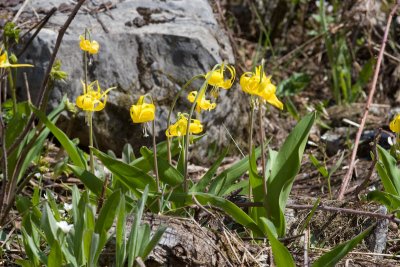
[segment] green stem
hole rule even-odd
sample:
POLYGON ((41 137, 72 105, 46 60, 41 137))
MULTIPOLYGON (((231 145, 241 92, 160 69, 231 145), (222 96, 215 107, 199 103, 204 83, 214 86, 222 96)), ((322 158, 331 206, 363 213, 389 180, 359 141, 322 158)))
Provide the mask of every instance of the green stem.
MULTIPOLYGON (((197 75, 192 78, 181 87, 181 88, 175 96, 175 97, 170 108, 167 119, 167 130, 170 126, 171 122, 171 116, 174 108, 179 98, 184 90, 195 80, 199 78, 204 77, 204 75, 197 75)), ((171 145, 171 138, 167 137, 167 146, 168 160, 169 164, 172 164, 171 145)))
MULTIPOLYGON (((153 120, 152 123, 152 128, 153 142, 153 146, 154 164, 154 172, 156 179, 157 193, 161 192, 160 191, 160 183, 158 170, 157 151, 156 143, 155 128, 155 120, 153 120)), ((160 198, 158 198, 158 204, 159 210, 161 209, 161 205, 160 198)))
POLYGON ((189 145, 190 127, 191 119, 193 115, 199 96, 206 90, 207 86, 207 81, 205 81, 203 85, 197 93, 192 105, 187 119, 187 123, 185 139, 184 143, 185 147, 184 149, 185 153, 184 158, 184 192, 186 193, 188 190, 188 157, 189 153, 188 151, 189 145))
MULTIPOLYGON (((90 111, 86 114, 88 114, 89 130, 89 146, 92 147, 93 147, 93 112, 90 111)), ((90 149, 90 170, 94 175, 94 158, 92 149, 90 149)))
POLYGON ((11 70, 9 70, 8 73, 8 79, 9 85, 11 92, 12 99, 13 105, 13 114, 15 117, 15 115, 17 111, 17 103, 16 90, 12 74, 11 70))
POLYGON ((266 165, 265 167, 266 160, 265 159, 264 142, 265 136, 264 136, 263 117, 263 113, 262 109, 263 105, 262 106, 263 100, 260 96, 259 98, 259 110, 258 114, 259 116, 260 134, 261 152, 261 156, 262 172, 263 186, 264 196, 266 196, 267 192, 266 176, 265 169, 266 165))
MULTIPOLYGON (((252 97, 250 97, 250 107, 249 126, 249 130, 250 128, 249 137, 249 144, 248 148, 249 154, 249 165, 251 169, 251 157, 253 146, 253 142, 252 138, 253 134, 253 130, 254 122, 253 124, 254 110, 254 105, 252 97)), ((250 181, 250 176, 249 178, 249 186, 248 197, 249 201, 252 201, 252 189, 250 181)))

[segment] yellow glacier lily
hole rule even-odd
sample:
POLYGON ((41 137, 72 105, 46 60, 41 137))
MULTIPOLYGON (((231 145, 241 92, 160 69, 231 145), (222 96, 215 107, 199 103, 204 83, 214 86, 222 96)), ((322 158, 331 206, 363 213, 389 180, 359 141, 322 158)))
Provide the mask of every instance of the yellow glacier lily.
POLYGON ((144 94, 142 97, 141 95, 136 105, 132 105, 130 109, 130 114, 131 118, 134 123, 143 123, 147 122, 152 121, 155 119, 155 105, 151 103, 146 103, 144 102, 145 98, 144 94))
POLYGON ((395 133, 400 134, 400 114, 398 114, 390 123, 389 127, 391 131, 395 133))
POLYGON ((246 72, 241 76, 240 80, 240 84, 243 91, 249 94, 253 95, 257 95, 272 105, 282 110, 283 108, 283 103, 277 98, 276 93, 276 87, 271 81, 271 76, 266 76, 264 72, 263 73, 262 68, 263 67, 259 66, 255 68, 255 72, 246 72))
POLYGON ((93 40, 94 41, 92 41, 85 39, 82 35, 78 38, 80 38, 80 43, 79 43, 81 50, 85 51, 91 54, 97 54, 99 50, 100 46, 98 42, 93 40))
MULTIPOLYGON (((201 111, 201 110, 205 110, 209 111, 216 108, 216 103, 211 103, 211 101, 210 100, 206 100, 205 97, 204 93, 203 92, 202 96, 199 96, 196 102, 196 110, 199 114, 201 111)), ((192 103, 194 102, 197 94, 197 91, 191 91, 188 95, 187 99, 192 103)))
POLYGON ((205 79, 208 79, 208 84, 216 88, 230 89, 234 81, 236 76, 236 72, 234 68, 234 67, 228 65, 222 64, 219 67, 205 74, 205 79), (225 72, 228 72, 230 76, 229 78, 225 77, 225 72))
POLYGON ((0 68, 5 68, 26 67, 33 67, 33 65, 27 64, 11 64, 9 61, 7 52, 5 50, 0 56, 0 68))
POLYGON ((106 104, 108 92, 117 87, 108 88, 106 91, 102 92, 101 93, 101 89, 97 80, 88 85, 86 89, 85 85, 81 80, 83 87, 83 95, 78 96, 76 100, 76 105, 83 110, 92 112, 95 111, 99 111, 103 110, 106 104), (97 90, 94 90, 93 87, 96 83, 97 87, 97 90))
MULTIPOLYGON (((178 137, 186 135, 187 131, 187 125, 188 123, 187 114, 179 114, 178 116, 178 120, 166 130, 166 135, 167 137, 171 137, 175 136, 178 137)), ((203 126, 200 121, 200 120, 195 119, 191 119, 191 122, 189 128, 189 133, 192 134, 198 134, 202 132, 203 130, 203 126)))

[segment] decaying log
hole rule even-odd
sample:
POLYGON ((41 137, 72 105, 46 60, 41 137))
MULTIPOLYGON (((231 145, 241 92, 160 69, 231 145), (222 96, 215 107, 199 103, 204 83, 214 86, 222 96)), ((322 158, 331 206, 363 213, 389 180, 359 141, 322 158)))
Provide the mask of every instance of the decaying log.
MULTIPOLYGON (((201 226, 191 218, 181 218, 152 214, 146 214, 143 219, 143 223, 149 223, 153 233, 160 225, 167 225, 167 229, 156 248, 152 252, 145 262, 146 266, 151 267, 172 266, 176 267, 181 266, 261 266, 254 257, 257 252, 254 247, 249 247, 239 240, 240 239, 227 232, 223 227, 217 231, 201 226)), ((115 261, 115 243, 112 239, 107 246, 106 250, 103 254, 101 266, 112 266, 115 261)), ((128 218, 126 228, 127 233, 129 234, 134 218, 128 218)))

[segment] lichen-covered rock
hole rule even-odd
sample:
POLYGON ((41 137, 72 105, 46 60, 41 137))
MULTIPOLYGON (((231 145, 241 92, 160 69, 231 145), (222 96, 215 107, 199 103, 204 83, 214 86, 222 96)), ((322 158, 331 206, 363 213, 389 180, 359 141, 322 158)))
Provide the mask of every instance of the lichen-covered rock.
MULTIPOLYGON (((174 96, 183 84, 193 76, 207 72, 217 63, 224 61, 234 63, 231 47, 226 36, 217 23, 212 10, 207 0, 172 0, 168 1, 156 0, 120 0, 122 1, 103 2, 95 7, 90 0, 83 6, 66 32, 57 57, 62 61, 62 69, 70 74, 66 83, 58 83, 50 95, 49 108, 56 106, 65 93, 72 102, 83 92, 80 80, 84 78, 82 54, 79 48, 79 35, 84 34, 85 28, 89 28, 93 39, 100 43, 100 52, 91 58, 87 77, 91 81, 98 79, 102 89, 114 86, 118 87, 109 93, 106 109, 95 114, 94 123, 96 140, 101 149, 111 149, 119 153, 126 141, 137 147, 151 141, 143 137, 141 126, 132 124, 129 115, 129 108, 141 94, 151 93, 157 106, 157 135, 160 140, 164 139, 168 109, 174 96)), ((62 0, 43 1, 33 0, 29 2, 33 9, 44 12, 55 6, 59 10, 39 34, 21 60, 25 62, 34 64, 35 68, 27 70, 33 100, 37 98, 37 93, 57 37, 58 31, 67 19, 73 6, 62 0)), ((241 96, 233 88, 229 91, 223 91, 216 110, 203 115, 207 130, 210 134, 206 142, 221 142, 221 136, 225 136, 222 121, 229 128, 241 129, 237 122, 240 108, 232 108, 231 104, 241 96)), ((82 144, 87 144, 87 128, 84 121, 84 115, 82 111, 72 123, 71 136, 80 138, 82 144)), ((188 112, 189 104, 184 93, 177 110, 188 112)), ((65 130, 71 119, 66 115, 60 119, 60 126, 65 130)), ((20 90, 20 96, 24 99, 24 90, 20 90)), ((26 8, 27 13, 33 10, 26 8)))

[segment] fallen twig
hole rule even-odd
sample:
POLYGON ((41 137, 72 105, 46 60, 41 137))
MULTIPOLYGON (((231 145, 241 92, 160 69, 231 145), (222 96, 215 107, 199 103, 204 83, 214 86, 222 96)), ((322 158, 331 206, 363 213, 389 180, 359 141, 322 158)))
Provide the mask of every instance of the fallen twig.
MULTIPOLYGON (((367 211, 358 210, 343 208, 333 207, 329 206, 319 205, 316 210, 319 210, 331 212, 335 212, 353 214, 361 216, 373 217, 374 218, 380 219, 384 219, 400 224, 400 219, 396 218, 393 214, 389 215, 378 213, 371 212, 367 211)), ((245 202, 243 203, 235 203, 237 206, 242 207, 262 207, 264 203, 260 202, 245 202)), ((296 209, 300 210, 305 209, 312 209, 314 205, 293 204, 289 204, 285 207, 292 209, 296 209)))
POLYGON ((355 162, 359 143, 366 121, 367 117, 373 98, 376 88, 378 78, 381 64, 383 57, 388 36, 388 34, 391 24, 393 16, 397 10, 400 4, 400 0, 397 0, 396 4, 393 7, 389 15, 381 47, 377 61, 375 70, 370 90, 366 104, 364 113, 360 123, 360 126, 357 132, 355 141, 348 170, 342 182, 338 197, 338 200, 343 200, 344 196, 355 166, 355 162))

